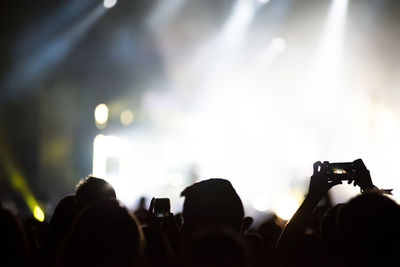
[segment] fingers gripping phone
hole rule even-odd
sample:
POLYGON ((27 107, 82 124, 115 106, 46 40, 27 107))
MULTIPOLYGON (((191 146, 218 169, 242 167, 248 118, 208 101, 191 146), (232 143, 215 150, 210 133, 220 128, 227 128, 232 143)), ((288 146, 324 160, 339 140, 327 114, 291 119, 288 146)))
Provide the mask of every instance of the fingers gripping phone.
POLYGON ((354 166, 353 162, 343 162, 341 163, 329 163, 328 169, 327 172, 328 178, 332 180, 336 179, 343 180, 352 180, 354 179, 354 175, 356 172, 355 166, 354 166))

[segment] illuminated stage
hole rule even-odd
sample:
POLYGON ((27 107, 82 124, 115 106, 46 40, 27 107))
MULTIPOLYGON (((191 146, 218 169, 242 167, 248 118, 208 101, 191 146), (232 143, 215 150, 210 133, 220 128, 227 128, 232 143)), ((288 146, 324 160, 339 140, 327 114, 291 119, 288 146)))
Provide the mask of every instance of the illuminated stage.
MULTIPOLYGON (((346 0, 334 0, 326 12, 326 18, 321 25, 320 39, 313 46, 302 39, 300 32, 289 36, 290 40, 278 35, 268 41, 254 37, 251 27, 256 15, 265 3, 248 0, 237 0, 221 29, 210 39, 191 48, 190 53, 183 55, 176 50, 173 38, 175 29, 170 26, 170 15, 179 12, 179 1, 173 1, 177 6, 166 14, 150 15, 147 22, 160 44, 169 81, 168 89, 161 92, 148 90, 142 96, 140 113, 144 119, 133 117, 131 121, 137 127, 129 127, 111 136, 99 134, 94 140, 93 175, 107 178, 117 189, 119 198, 127 204, 133 206, 141 195, 171 198, 174 211, 179 211, 182 201, 178 196, 185 187, 197 180, 215 177, 230 179, 245 203, 247 213, 252 215, 259 211, 274 211, 283 218, 288 219, 303 199, 312 170, 312 162, 327 160, 334 162, 352 161, 362 157, 372 174, 375 184, 383 188, 400 188, 395 167, 399 152, 398 122, 395 109, 384 102, 377 100, 364 90, 365 83, 347 73, 356 64, 346 57, 346 39, 351 32, 346 31, 346 23, 348 4, 346 0), (254 44, 248 43, 247 38, 266 43, 264 47, 254 51, 254 44), (308 50, 309 54, 301 54, 304 44, 315 48, 308 50)), ((346 184, 332 190, 334 202, 344 201, 358 193, 358 189, 346 184)), ((106 127, 106 120, 99 128, 106 127)))

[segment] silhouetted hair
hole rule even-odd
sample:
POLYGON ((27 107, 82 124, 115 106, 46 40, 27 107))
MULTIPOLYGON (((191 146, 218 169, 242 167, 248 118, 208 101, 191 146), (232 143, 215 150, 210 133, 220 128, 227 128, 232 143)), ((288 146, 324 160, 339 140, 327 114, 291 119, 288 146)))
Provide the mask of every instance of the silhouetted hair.
POLYGON ((77 184, 75 196, 78 209, 82 209, 99 200, 111 198, 116 199, 116 194, 114 188, 108 182, 103 179, 98 178, 90 176, 83 179, 77 184))
POLYGON ((340 212, 339 218, 338 229, 340 241, 339 245, 345 256, 344 260, 348 266, 398 266, 398 253, 400 250, 400 208, 393 200, 383 195, 375 193, 363 194, 354 198, 345 205, 340 212))
POLYGON ((51 250, 56 251, 59 246, 68 234, 70 232, 72 224, 77 212, 77 206, 76 201, 74 195, 68 195, 59 201, 56 207, 50 222, 50 236, 49 234, 51 250))
POLYGON ((241 231, 242 222, 244 215, 244 211, 242 202, 232 185, 228 180, 218 178, 214 178, 196 183, 186 188, 181 194, 185 199, 183 207, 183 214, 184 227, 188 228, 192 231, 198 228, 211 227, 230 227, 237 231, 241 231))
POLYGON ((10 266, 28 266, 29 260, 29 253, 28 242, 26 234, 22 225, 18 218, 10 211, 6 209, 0 208, 0 265, 5 267, 10 266))
POLYGON ((186 254, 185 255, 185 267, 201 267, 205 266, 212 267, 217 267, 221 266, 228 267, 244 267, 249 266, 249 257, 247 249, 243 241, 236 233, 224 230, 220 231, 210 230, 209 231, 197 232, 188 245, 186 254))
POLYGON ((58 262, 58 266, 135 266, 135 262, 141 253, 144 240, 142 231, 139 227, 138 223, 132 213, 115 199, 108 199, 106 200, 98 201, 90 206, 81 213, 74 223, 70 236, 66 240, 64 250, 58 262))

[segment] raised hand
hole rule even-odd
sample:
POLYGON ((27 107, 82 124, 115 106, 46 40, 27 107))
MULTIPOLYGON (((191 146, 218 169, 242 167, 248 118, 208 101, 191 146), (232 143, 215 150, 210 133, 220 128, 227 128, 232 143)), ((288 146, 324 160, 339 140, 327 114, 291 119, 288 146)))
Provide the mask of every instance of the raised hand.
MULTIPOLYGON (((369 170, 366 167, 362 159, 358 159, 353 162, 353 163, 355 171, 354 176, 354 185, 358 185, 360 188, 362 192, 370 190, 373 190, 378 189, 373 185, 369 170)), ((351 181, 348 182, 351 183, 351 181)))
POLYGON ((311 176, 308 194, 307 198, 314 201, 319 202, 326 193, 334 186, 342 183, 341 181, 336 179, 332 180, 328 179, 327 173, 328 171, 329 166, 329 162, 326 161, 322 163, 318 161, 313 164, 313 175, 311 176))

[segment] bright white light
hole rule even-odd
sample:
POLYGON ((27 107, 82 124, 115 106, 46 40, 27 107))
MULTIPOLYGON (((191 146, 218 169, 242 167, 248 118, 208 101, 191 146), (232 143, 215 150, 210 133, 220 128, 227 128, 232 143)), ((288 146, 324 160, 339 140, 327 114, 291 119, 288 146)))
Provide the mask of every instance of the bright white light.
POLYGON ((104 178, 110 176, 107 172, 107 161, 111 158, 117 159, 121 159, 124 155, 126 147, 120 137, 114 136, 107 136, 100 134, 95 137, 94 141, 93 150, 93 175, 98 177, 102 177, 104 178))
POLYGON ((293 196, 289 195, 285 195, 284 197, 279 200, 278 201, 275 206, 274 210, 279 217, 285 220, 289 220, 293 215, 299 207, 299 204, 293 196))
POLYGON ((253 18, 256 10, 256 8, 250 1, 246 0, 236 0, 234 7, 230 16, 226 22, 223 29, 222 34, 228 41, 234 40, 235 41, 239 40, 242 36, 253 18))
POLYGON ((115 6, 117 2, 117 0, 104 0, 103 4, 105 8, 111 8, 115 6))
POLYGON ((304 88, 303 99, 300 101, 304 101, 311 111, 325 113, 327 117, 330 114, 334 114, 338 108, 331 105, 327 105, 320 99, 334 99, 341 96, 345 91, 341 92, 343 80, 342 66, 343 62, 343 47, 345 38, 347 6, 348 6, 348 0, 334 0, 331 5, 323 30, 316 55, 313 64, 310 77, 309 85, 304 88))
MULTIPOLYGON (((250 25, 259 6, 254 4, 251 0, 236 0, 230 14, 219 33, 202 47, 194 60, 195 67, 203 69, 203 66, 197 66, 205 64, 209 70, 210 67, 209 60, 217 56, 219 58, 218 63, 211 66, 213 69, 208 71, 211 75, 217 72, 221 69, 225 70, 221 72, 226 72, 226 70, 231 68, 237 58, 241 53, 238 51, 245 39, 245 35, 247 30, 250 25)), ((213 80, 213 77, 208 79, 213 80)))
POLYGON ((252 204, 254 208, 255 209, 262 212, 267 211, 271 208, 269 200, 266 196, 260 195, 262 196, 258 196, 254 199, 252 204))
POLYGON ((123 111, 122 111, 120 115, 120 120, 123 125, 128 125, 132 123, 134 119, 134 115, 132 111, 128 109, 123 111))
POLYGON ((278 38, 274 38, 271 43, 273 49, 274 49, 279 52, 281 52, 285 50, 286 48, 286 44, 285 40, 281 39, 283 38, 276 37, 278 38))
POLYGON ((177 186, 175 187, 182 185, 183 182, 183 178, 182 174, 175 172, 173 173, 171 173, 168 177, 168 179, 169 183, 173 186, 177 186))
POLYGON ((333 76, 338 71, 341 58, 342 48, 345 35, 345 26, 348 2, 348 0, 333 0, 326 22, 323 33, 321 38, 314 68, 316 73, 313 75, 313 79, 318 79, 321 83, 325 82, 328 78, 333 76))
POLYGON ((267 66, 271 64, 286 48, 286 44, 285 40, 279 37, 275 37, 269 44, 266 48, 260 55, 257 62, 258 68, 262 69, 267 66))
POLYGON ((102 125, 106 124, 108 120, 108 115, 109 113, 107 105, 103 103, 104 104, 100 104, 96 107, 94 115, 95 116, 95 120, 97 124, 102 125))
MULTIPOLYGON (((313 38, 307 43, 306 37, 298 35, 300 42, 286 43, 282 37, 295 40, 295 35, 259 40, 265 47, 249 46, 251 36, 255 7, 263 6, 254 0, 236 0, 228 19, 222 28, 202 44, 196 44, 192 53, 182 55, 175 49, 174 40, 170 34, 174 22, 167 19, 156 22, 157 36, 162 48, 161 52, 166 59, 166 69, 172 90, 145 92, 142 105, 149 127, 140 125, 127 135, 132 139, 132 146, 120 145, 118 141, 110 147, 110 152, 95 152, 94 172, 107 174, 106 170, 97 167, 98 158, 117 157, 120 161, 120 176, 126 180, 115 178, 111 183, 120 185, 117 195, 125 200, 136 197, 130 190, 137 190, 138 194, 152 194, 179 198, 179 189, 190 182, 189 166, 196 165, 199 172, 192 176, 203 180, 212 177, 223 177, 231 180, 246 206, 262 211, 272 209, 282 218, 289 219, 299 206, 296 198, 286 192, 303 191, 312 173, 312 163, 317 160, 348 161, 363 157, 369 169, 377 174, 376 185, 383 188, 400 188, 400 181, 394 186, 396 162, 387 163, 386 158, 399 159, 398 114, 390 105, 382 114, 371 108, 375 101, 368 91, 360 88, 368 84, 358 79, 345 84, 346 80, 330 77, 340 69, 340 54, 344 35, 345 1, 331 1, 332 7, 322 31, 320 43, 315 44, 313 38), (312 89, 306 77, 314 56, 301 51, 302 44, 309 49, 319 46, 317 63, 312 78, 316 85, 312 89), (275 68, 265 69, 269 64, 288 48, 293 49, 292 60, 279 62, 275 68), (327 116, 326 108, 334 109, 335 118, 327 116), (330 90, 335 98, 329 98, 324 92, 330 90), (120 147, 119 152, 112 156, 114 147, 120 147), (345 92, 340 94, 337 87, 342 87, 345 92), (364 98, 360 97, 361 90, 365 94, 364 98), (393 173, 387 173, 388 169, 394 169, 393 173), (259 59, 261 64, 252 64, 259 59), (126 150, 133 152, 128 157, 126 150), (177 169, 181 175, 173 174, 177 169), (285 79, 289 72, 291 79, 285 79), (382 183, 383 179, 388 179, 386 184, 382 183)), ((158 0, 166 6, 172 2, 185 2, 182 0, 158 0)))
POLYGON ((258 2, 260 2, 262 4, 266 4, 270 2, 270 0, 258 0, 258 2))

